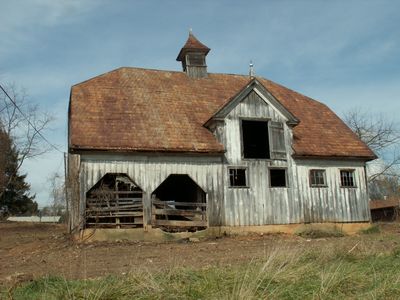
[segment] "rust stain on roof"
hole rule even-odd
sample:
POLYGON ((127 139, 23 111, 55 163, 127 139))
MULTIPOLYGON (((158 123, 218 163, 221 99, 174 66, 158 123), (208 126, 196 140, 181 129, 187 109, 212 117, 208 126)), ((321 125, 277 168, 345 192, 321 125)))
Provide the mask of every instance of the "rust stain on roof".
MULTIPOLYGON (((209 74, 208 78, 194 79, 189 77, 183 72, 164 71, 135 68, 121 68, 73 86, 71 90, 69 126, 71 150, 87 149, 94 150, 191 152, 198 153, 220 153, 224 151, 224 146, 218 142, 211 132, 203 126, 216 112, 249 83, 249 76, 226 74, 209 74)), ((374 154, 328 107, 321 103, 268 80, 257 77, 269 92, 301 122, 293 130, 293 147, 296 156, 327 157, 349 157, 367 159, 375 158, 374 154)))

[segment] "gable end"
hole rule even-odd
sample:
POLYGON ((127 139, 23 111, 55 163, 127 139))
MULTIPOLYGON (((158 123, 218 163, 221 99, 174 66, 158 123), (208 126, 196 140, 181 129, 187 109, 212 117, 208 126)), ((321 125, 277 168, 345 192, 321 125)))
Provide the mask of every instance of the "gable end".
POLYGON ((286 123, 291 126, 295 126, 299 124, 299 120, 278 101, 258 80, 254 78, 238 93, 233 97, 210 118, 205 124, 206 127, 211 126, 209 125, 215 121, 222 120, 240 103, 253 91, 267 104, 275 108, 287 121, 286 123))

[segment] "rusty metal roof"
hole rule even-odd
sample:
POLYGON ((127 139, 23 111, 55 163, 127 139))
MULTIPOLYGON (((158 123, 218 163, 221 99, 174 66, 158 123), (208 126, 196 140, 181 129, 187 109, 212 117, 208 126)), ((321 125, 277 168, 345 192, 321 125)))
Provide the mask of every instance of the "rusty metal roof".
MULTIPOLYGON (((70 150, 153 151, 207 153, 219 153, 224 151, 224 146, 218 142, 211 132, 203 126, 219 109, 225 105, 250 82, 249 76, 211 73, 207 78, 196 79, 188 77, 184 72, 165 71, 135 68, 120 68, 73 86, 71 90, 69 120, 70 150)), ((293 130, 293 148, 297 157, 358 158, 367 160, 375 158, 374 154, 326 105, 265 79, 257 77, 258 81, 291 113, 301 122, 293 130)))

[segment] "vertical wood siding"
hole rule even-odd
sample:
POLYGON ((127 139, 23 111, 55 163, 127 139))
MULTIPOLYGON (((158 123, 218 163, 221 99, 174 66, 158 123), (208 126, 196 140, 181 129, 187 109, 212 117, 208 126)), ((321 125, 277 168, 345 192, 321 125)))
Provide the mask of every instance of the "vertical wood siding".
POLYGON ((303 204, 305 222, 331 222, 329 221, 343 222, 368 221, 370 217, 364 167, 362 162, 357 162, 310 160, 298 160, 296 168, 298 172, 299 195, 303 204), (316 168, 326 170, 326 177, 327 187, 311 187, 309 181, 309 171, 316 168), (340 176, 340 169, 353 169, 355 178, 355 187, 341 187, 340 176))
MULTIPOLYGON (((269 182, 269 167, 276 167, 289 168, 290 164, 290 151, 291 147, 285 146, 289 151, 286 160, 270 160, 242 159, 242 153, 240 119, 253 119, 273 121, 284 123, 286 121, 281 114, 259 97, 256 92, 252 91, 248 96, 231 111, 225 119, 224 134, 219 135, 225 137, 224 143, 227 151, 226 154, 227 165, 224 172, 227 174, 227 166, 243 166, 247 167, 248 188, 243 188, 229 187, 227 175, 225 177, 225 219, 226 225, 236 226, 253 225, 297 223, 301 219, 299 214, 298 203, 293 200, 292 183, 293 179, 290 172, 288 172, 288 187, 284 188, 271 188, 269 182)), ((290 145, 290 131, 285 123, 284 128, 286 145, 290 145)))
POLYGON ((223 179, 221 158, 181 157, 169 157, 122 155, 93 155, 83 155, 81 162, 81 199, 85 199, 85 193, 103 177, 107 173, 126 173, 144 192, 143 198, 145 214, 147 214, 147 220, 150 220, 150 203, 151 195, 162 182, 171 174, 187 174, 207 193, 208 205, 208 218, 210 226, 215 226, 222 225, 223 219, 219 216, 223 216, 221 198, 223 201, 223 179))
POLYGON ((229 113, 224 122, 216 124, 215 132, 217 137, 226 147, 225 187, 224 200, 225 224, 233 226, 273 224, 284 224, 308 222, 356 222, 369 220, 368 199, 365 185, 363 163, 358 162, 330 161, 317 160, 304 162, 300 160, 296 161, 292 158, 292 130, 285 123, 286 121, 282 114, 253 91, 229 113), (287 155, 285 160, 265 160, 243 159, 242 154, 240 119, 263 119, 273 122, 280 122, 284 124, 284 132, 287 155), (227 166, 247 166, 248 188, 230 188, 227 176, 227 166), (326 169, 328 188, 311 188, 309 182, 309 170, 317 167, 326 169), (269 168, 287 168, 287 187, 270 187, 269 168), (339 167, 355 169, 357 188, 340 188, 340 174, 339 167))
POLYGON ((200 78, 207 77, 207 70, 206 66, 186 66, 187 70, 186 71, 188 76, 192 78, 200 78))

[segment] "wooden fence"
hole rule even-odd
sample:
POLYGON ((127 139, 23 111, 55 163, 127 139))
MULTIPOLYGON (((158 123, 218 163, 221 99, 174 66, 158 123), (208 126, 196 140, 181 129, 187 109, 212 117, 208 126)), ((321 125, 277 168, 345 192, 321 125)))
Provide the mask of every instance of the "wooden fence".
POLYGON ((86 227, 111 227, 115 228, 128 227, 143 227, 143 211, 142 192, 136 191, 99 191, 95 193, 94 192, 92 197, 87 199, 86 206, 86 227))
POLYGON ((174 228, 184 228, 182 229, 188 228, 207 227, 207 203, 182 202, 168 201, 163 201, 153 198, 152 201, 152 220, 151 222, 153 227, 162 227, 163 229, 174 228))
MULTIPOLYGON (((143 207, 142 192, 134 191, 106 191, 102 191, 94 192, 86 201, 86 227, 91 228, 95 227, 102 228, 127 228, 143 227, 143 207)), ((151 201, 152 207, 152 212, 151 225, 168 231, 191 230, 196 230, 208 227, 207 216, 207 203, 164 201, 154 198, 151 201)))

